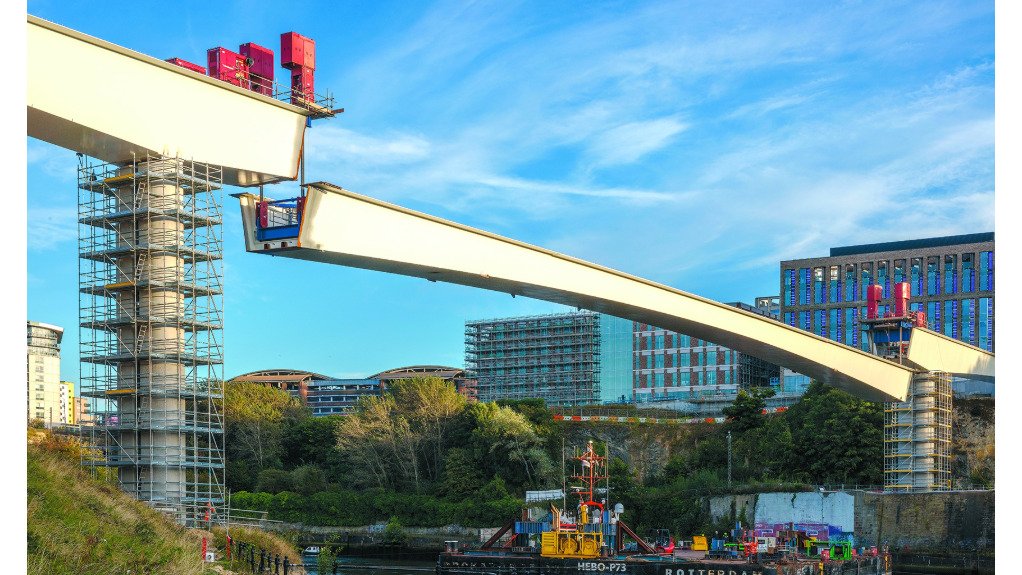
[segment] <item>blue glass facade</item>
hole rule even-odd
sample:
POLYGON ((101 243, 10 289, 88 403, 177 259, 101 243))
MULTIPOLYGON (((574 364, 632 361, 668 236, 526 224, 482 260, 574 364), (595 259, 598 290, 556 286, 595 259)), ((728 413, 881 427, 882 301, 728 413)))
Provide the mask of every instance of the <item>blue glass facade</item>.
POLYGON ((630 401, 633 394, 633 321, 603 314, 599 315, 600 355, 599 399, 601 403, 610 403, 630 401))
POLYGON ((780 265, 780 286, 786 297, 781 297, 781 316, 785 323, 868 351, 868 343, 863 336, 859 322, 865 314, 866 290, 871 285, 881 285, 885 301, 880 306, 881 314, 891 309, 890 298, 895 284, 904 281, 910 284, 910 310, 925 312, 930 329, 993 351, 993 290, 995 282, 993 233, 986 233, 831 249, 831 256, 784 261, 780 265))

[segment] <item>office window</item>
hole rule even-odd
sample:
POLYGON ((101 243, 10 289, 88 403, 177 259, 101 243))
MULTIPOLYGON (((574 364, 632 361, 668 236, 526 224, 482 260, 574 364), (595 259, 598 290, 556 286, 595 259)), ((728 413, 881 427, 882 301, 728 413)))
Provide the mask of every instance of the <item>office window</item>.
POLYGON ((826 303, 826 293, 824 283, 824 268, 818 267, 813 269, 813 295, 814 293, 813 302, 816 303, 826 303))
POLYGON ((979 298, 978 315, 978 330, 979 347, 993 352, 993 345, 992 341, 993 335, 993 312, 994 314, 992 298, 979 298))
POLYGON ((971 293, 975 291, 976 284, 975 253, 962 253, 962 278, 961 291, 964 293, 971 293))
POLYGON ((830 266, 829 271, 828 301, 833 302, 838 302, 842 301, 841 284, 838 266, 830 266))
POLYGON ((927 257, 927 295, 940 295, 940 280, 939 257, 935 256, 927 257))
POLYGON ((976 345, 975 320, 975 299, 963 299, 961 303, 961 340, 972 345, 976 345))
POLYGON ((816 310, 814 319, 815 327, 815 333, 825 337, 827 336, 827 310, 816 310))
POLYGON ((911 261, 910 277, 911 291, 911 296, 918 296, 924 294, 924 279, 922 258, 912 258, 911 261))
POLYGON ((656 387, 664 387, 664 374, 662 373, 657 373, 655 374, 654 385, 656 387))
POLYGON ((994 290, 994 273, 993 269, 994 265, 993 255, 993 251, 984 251, 979 254, 979 276, 980 285, 979 289, 983 291, 994 290))
POLYGON ((893 280, 895 284, 900 283, 907 281, 906 276, 906 271, 905 267, 906 259, 894 260, 894 275, 893 280))
POLYGON ((691 386, 691 372, 680 372, 680 378, 681 386, 691 386))
POLYGON ((927 302, 927 327, 932 330, 937 331, 941 331, 941 324, 940 320, 941 316, 941 309, 940 302, 927 302))
POLYGON ((828 337, 835 341, 841 341, 842 333, 841 334, 842 322, 841 309, 834 308, 829 310, 829 319, 828 326, 829 324, 828 337))
POLYGON ((949 294, 957 293, 958 276, 957 267, 957 255, 951 254, 944 256, 944 293, 949 294))
MULTIPOLYGON (((860 348, 865 351, 870 351, 868 338, 863 336, 859 336, 859 342, 860 348)), ((858 317, 861 319, 867 316, 867 307, 859 307, 858 310, 858 317)))
POLYGON ((713 366, 717 365, 717 350, 707 351, 707 361, 706 365, 713 366))
POLYGON ((880 261, 877 265, 877 283, 883 287, 882 296, 884 298, 890 298, 891 286, 889 270, 889 262, 885 261, 880 261))
POLYGON ((691 353, 687 352, 683 352, 685 353, 680 354, 681 364, 682 367, 691 367, 691 353))
POLYGON ((664 335, 662 334, 658 334, 657 336, 656 334, 655 345, 655 349, 661 350, 664 349, 664 335))
POLYGON ((944 326, 943 333, 947 336, 958 339, 958 300, 949 300, 944 302, 944 308, 943 312, 944 320, 944 326))
POLYGON ((801 311, 800 314, 800 328, 806 331, 811 331, 812 327, 810 311, 801 311))
POLYGON ((654 356, 655 360, 655 364, 654 367, 658 369, 664 369, 664 354, 658 354, 654 356))
POLYGON ((811 272, 810 268, 799 268, 799 286, 798 303, 801 305, 805 305, 811 303, 811 287, 810 278, 811 272))
POLYGON ((783 286, 783 292, 782 296, 789 306, 794 306, 796 303, 796 292, 797 288, 796 283, 796 273, 794 269, 785 269, 783 275, 784 279, 783 286))
POLYGON ((706 374, 706 385, 716 385, 717 381, 717 371, 707 371, 706 374))
POLYGON ((844 270, 844 301, 848 302, 855 301, 858 295, 858 277, 856 271, 856 266, 853 264, 846 264, 844 270))
POLYGON ((679 347, 683 348, 687 348, 691 347, 691 344, 690 337, 686 335, 681 335, 679 347))
POLYGON ((796 326, 795 313, 793 312, 784 312, 784 323, 790 326, 796 326))
POLYGON ((865 300, 867 297, 866 293, 868 286, 873 284, 873 264, 870 262, 864 262, 859 265, 860 271, 860 300, 865 300))
POLYGON ((843 310, 844 320, 844 337, 843 342, 850 346, 857 347, 858 345, 858 334, 859 330, 857 325, 857 312, 856 308, 846 308, 843 310))

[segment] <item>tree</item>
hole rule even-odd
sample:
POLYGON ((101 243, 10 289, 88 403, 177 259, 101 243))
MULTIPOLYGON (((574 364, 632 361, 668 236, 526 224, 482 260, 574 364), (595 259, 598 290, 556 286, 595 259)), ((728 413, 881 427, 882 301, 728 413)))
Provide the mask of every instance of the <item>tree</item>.
POLYGON ((224 405, 226 458, 230 465, 226 478, 229 487, 236 490, 250 488, 252 484, 252 477, 267 468, 278 468, 282 466, 281 458, 282 454, 281 443, 285 417, 291 417, 306 411, 296 399, 284 391, 256 383, 231 381, 224 386, 224 405))
POLYGON ((282 470, 273 468, 261 471, 258 475, 257 489, 261 492, 272 493, 277 493, 290 490, 292 485, 290 474, 282 470))
POLYGON ((765 398, 773 396, 774 392, 772 388, 753 388, 751 393, 741 389, 733 403, 723 409, 724 416, 728 417, 731 430, 741 432, 761 427, 764 421, 765 398))
POLYGON ((791 459, 791 468, 810 480, 818 483, 879 484, 883 479, 883 414, 881 405, 857 399, 844 391, 813 381, 800 401, 785 412, 791 432, 793 446, 798 448, 799 457, 791 459))
POLYGON ((311 495, 326 490, 326 480, 325 475, 321 469, 315 465, 307 464, 298 467, 291 471, 290 476, 291 490, 304 495, 311 495))
POLYGON ((542 448, 542 442, 529 422, 519 413, 508 407, 502 407, 489 403, 475 409, 476 424, 471 436, 477 453, 484 462, 485 471, 489 474, 499 474, 510 480, 516 488, 548 487, 553 477, 554 465, 548 454, 542 448))

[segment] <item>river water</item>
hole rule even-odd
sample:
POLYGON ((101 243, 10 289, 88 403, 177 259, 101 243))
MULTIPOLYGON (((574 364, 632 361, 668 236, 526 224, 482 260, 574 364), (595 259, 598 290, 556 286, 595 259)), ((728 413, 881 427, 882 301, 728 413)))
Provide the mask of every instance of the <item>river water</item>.
MULTIPOLYGON (((359 557, 337 557, 337 575, 369 575, 373 574, 388 575, 422 575, 434 573, 436 565, 435 561, 421 561, 365 558, 359 557)), ((318 563, 315 558, 307 557, 305 561, 306 575, 330 575, 329 571, 323 574, 318 571, 318 563)))

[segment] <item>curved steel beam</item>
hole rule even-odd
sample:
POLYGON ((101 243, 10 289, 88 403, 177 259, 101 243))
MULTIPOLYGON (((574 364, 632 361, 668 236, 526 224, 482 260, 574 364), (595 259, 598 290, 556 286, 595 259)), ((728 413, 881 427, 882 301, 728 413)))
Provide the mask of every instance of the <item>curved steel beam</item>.
POLYGON ((263 243, 256 240, 254 195, 240 194, 247 251, 400 274, 505 292, 585 308, 695 336, 796 371, 873 401, 904 401, 914 370, 853 348, 746 311, 575 258, 352 193, 330 183, 309 184, 304 216, 298 236, 263 243))

